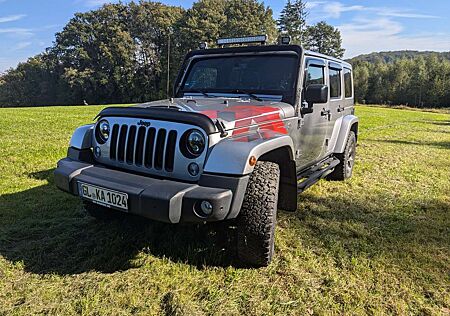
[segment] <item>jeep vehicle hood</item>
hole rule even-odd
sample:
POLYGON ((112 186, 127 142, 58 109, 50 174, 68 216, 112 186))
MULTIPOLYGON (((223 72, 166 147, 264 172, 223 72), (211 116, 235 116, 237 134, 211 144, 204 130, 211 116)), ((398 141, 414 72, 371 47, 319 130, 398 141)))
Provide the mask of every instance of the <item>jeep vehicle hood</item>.
POLYGON ((136 107, 166 109, 169 111, 179 111, 181 116, 185 112, 191 112, 200 113, 208 117, 214 121, 219 120, 225 126, 225 130, 245 129, 251 126, 268 127, 269 129, 276 130, 285 134, 285 128, 282 120, 294 116, 295 111, 292 105, 283 102, 271 101, 260 101, 252 99, 232 98, 200 98, 189 97, 173 99, 173 102, 166 100, 157 101, 136 105, 136 107))

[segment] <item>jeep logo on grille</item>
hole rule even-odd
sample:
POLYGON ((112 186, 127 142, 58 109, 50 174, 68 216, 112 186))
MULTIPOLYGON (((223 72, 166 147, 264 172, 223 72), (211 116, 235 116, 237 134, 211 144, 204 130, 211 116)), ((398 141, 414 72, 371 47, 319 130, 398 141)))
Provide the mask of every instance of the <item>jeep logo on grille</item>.
POLYGON ((141 121, 138 121, 137 125, 139 126, 143 126, 147 127, 151 126, 151 122, 147 121, 139 120, 141 121))

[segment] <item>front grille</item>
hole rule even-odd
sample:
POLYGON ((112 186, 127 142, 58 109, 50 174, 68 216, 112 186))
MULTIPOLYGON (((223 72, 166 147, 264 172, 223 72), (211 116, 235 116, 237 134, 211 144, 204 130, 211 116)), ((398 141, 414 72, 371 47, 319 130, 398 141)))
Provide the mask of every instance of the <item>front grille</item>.
POLYGON ((163 170, 167 172, 172 172, 174 168, 175 153, 177 141, 177 130, 167 130, 163 128, 148 127, 123 124, 114 124, 112 128, 110 150, 110 160, 122 163, 150 169, 163 170))

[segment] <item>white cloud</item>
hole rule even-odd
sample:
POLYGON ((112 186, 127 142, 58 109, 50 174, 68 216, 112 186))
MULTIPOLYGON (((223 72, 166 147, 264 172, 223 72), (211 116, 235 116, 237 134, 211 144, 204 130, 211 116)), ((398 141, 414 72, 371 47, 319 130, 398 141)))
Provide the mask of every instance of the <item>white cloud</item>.
POLYGON ((306 8, 308 9, 312 9, 322 4, 326 3, 326 1, 310 1, 306 2, 306 8))
POLYGON ((323 5, 323 10, 327 15, 328 13, 328 17, 334 18, 338 18, 340 17, 342 13, 346 12, 357 11, 362 11, 366 9, 364 6, 358 5, 346 6, 339 2, 330 2, 323 5))
POLYGON ((24 42, 20 42, 15 45, 12 50, 21 50, 28 47, 32 45, 32 42, 28 41, 24 42))
POLYGON ((10 34, 18 36, 29 36, 33 35, 33 33, 31 29, 23 28, 0 28, 0 34, 10 34))
POLYGON ((368 9, 361 5, 352 5, 348 6, 336 1, 309 1, 305 3, 308 10, 315 11, 313 14, 317 13, 317 17, 313 20, 319 19, 317 20, 323 20, 329 18, 339 18, 343 12, 362 11, 368 9))
POLYGON ((358 5, 346 5, 341 2, 335 1, 313 1, 307 2, 307 9, 312 10, 317 19, 323 20, 328 18, 332 18, 339 19, 343 13, 350 12, 357 12, 373 14, 384 16, 404 18, 440 18, 437 16, 424 14, 420 14, 412 11, 408 9, 395 9, 384 7, 377 7, 358 5))
POLYGON ((345 58, 353 57, 360 54, 368 53, 378 51, 407 50, 420 50, 449 51, 450 34, 440 33, 407 35, 403 34, 404 27, 398 22, 386 17, 380 17, 378 18, 361 18, 353 19, 350 23, 337 26, 340 29, 343 41, 343 47, 346 48, 345 58))
POLYGON ((345 58, 356 56, 356 55, 378 51, 401 50, 409 49, 412 50, 425 50, 446 51, 450 51, 450 33, 431 33, 412 34, 405 28, 403 19, 439 19, 439 16, 414 11, 408 8, 388 7, 383 6, 347 5, 342 2, 334 0, 334 1, 319 0, 308 2, 308 8, 311 13, 308 19, 309 24, 328 19, 339 19, 346 21, 337 27, 341 32, 343 42, 343 46, 346 50, 345 58), (341 16, 346 13, 345 20, 341 16))
POLYGON ((381 11, 377 13, 382 16, 396 17, 405 18, 434 19, 439 18, 438 16, 422 14, 412 13, 387 10, 379 10, 381 11))
POLYGON ((3 23, 16 21, 21 19, 27 16, 24 14, 19 14, 17 15, 12 15, 0 17, 0 23, 3 23))
POLYGON ((89 7, 97 7, 105 4, 110 3, 118 2, 118 0, 78 0, 74 1, 77 3, 81 3, 86 6, 89 7))

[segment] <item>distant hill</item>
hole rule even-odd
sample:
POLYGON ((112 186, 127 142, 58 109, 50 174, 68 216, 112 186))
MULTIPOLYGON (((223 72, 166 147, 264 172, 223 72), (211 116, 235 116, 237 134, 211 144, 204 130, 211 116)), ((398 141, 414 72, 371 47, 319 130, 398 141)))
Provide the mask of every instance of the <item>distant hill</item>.
POLYGON ((423 56, 436 55, 444 59, 450 60, 450 51, 448 52, 420 51, 405 50, 401 51, 376 52, 373 53, 360 55, 346 60, 351 63, 365 61, 372 63, 379 61, 383 61, 387 63, 391 63, 398 59, 405 58, 415 58, 419 56, 423 56))

